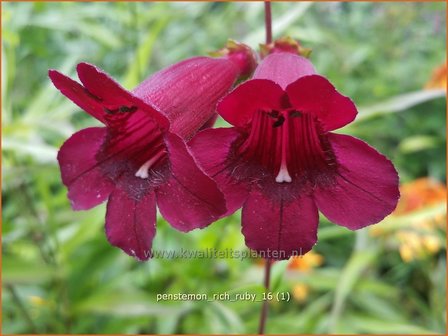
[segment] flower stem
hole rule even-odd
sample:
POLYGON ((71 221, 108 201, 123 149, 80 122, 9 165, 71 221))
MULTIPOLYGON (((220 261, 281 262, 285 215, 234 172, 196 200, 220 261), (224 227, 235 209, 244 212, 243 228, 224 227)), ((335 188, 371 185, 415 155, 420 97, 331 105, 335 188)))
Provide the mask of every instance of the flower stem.
MULTIPOLYGON (((267 300, 267 295, 270 290, 270 276, 272 263, 272 259, 265 259, 265 270, 264 279, 265 295, 262 307, 260 318, 258 334, 262 335, 265 334, 265 329, 267 318, 268 312, 268 308, 269 300, 267 300)), ((272 41, 272 24, 271 5, 270 1, 264 1, 265 9, 265 17, 266 39, 266 44, 270 44, 272 41)))
POLYGON ((268 308, 269 300, 267 300, 268 294, 270 290, 270 275, 271 271, 272 261, 271 259, 266 259, 265 262, 264 286, 265 288, 265 295, 263 303, 260 317, 259 328, 258 334, 263 335, 265 334, 265 329, 268 311, 268 308))
POLYGON ((272 20, 271 9, 271 5, 270 1, 266 1, 264 2, 265 8, 265 18, 266 38, 266 44, 270 44, 272 41, 272 20))

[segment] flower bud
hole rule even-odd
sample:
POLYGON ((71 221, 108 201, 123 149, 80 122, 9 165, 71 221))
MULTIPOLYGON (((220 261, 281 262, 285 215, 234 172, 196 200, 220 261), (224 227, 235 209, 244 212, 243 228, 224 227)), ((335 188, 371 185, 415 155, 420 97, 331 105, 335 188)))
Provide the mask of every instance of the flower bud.
POLYGON ((171 124, 170 131, 187 140, 191 138, 203 125, 213 117, 217 102, 229 91, 236 80, 249 75, 255 67, 256 63, 254 54, 248 46, 229 40, 225 48, 213 53, 220 58, 204 57, 194 57, 180 62, 163 69, 149 77, 133 90, 133 94, 149 104, 155 107, 167 117, 171 124))

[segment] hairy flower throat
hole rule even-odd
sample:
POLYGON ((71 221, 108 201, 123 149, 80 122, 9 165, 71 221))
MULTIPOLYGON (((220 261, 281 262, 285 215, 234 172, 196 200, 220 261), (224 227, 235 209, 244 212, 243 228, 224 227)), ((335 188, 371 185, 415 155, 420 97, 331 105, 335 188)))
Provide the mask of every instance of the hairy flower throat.
POLYGON ((239 153, 247 159, 256 161, 273 174, 277 183, 290 183, 295 178, 309 177, 322 170, 335 165, 334 157, 331 148, 316 119, 308 115, 295 110, 274 111, 259 111, 254 114, 249 136, 240 148, 239 153))
POLYGON ((137 171, 134 176, 144 179, 149 177, 149 169, 153 167, 156 162, 163 157, 166 153, 163 149, 158 152, 150 159, 145 162, 137 171))

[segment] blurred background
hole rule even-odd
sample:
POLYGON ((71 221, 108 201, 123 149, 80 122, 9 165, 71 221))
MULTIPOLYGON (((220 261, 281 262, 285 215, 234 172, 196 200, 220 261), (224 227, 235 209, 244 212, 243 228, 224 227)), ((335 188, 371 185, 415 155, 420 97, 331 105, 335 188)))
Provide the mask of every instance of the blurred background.
MULTIPOLYGON (((47 76, 47 69, 55 68, 75 78, 75 65, 82 60, 96 64, 130 89, 154 71, 185 58, 219 49, 229 37, 249 44, 255 48, 264 41, 263 3, 33 3, 2 3, 2 333, 256 333, 261 303, 219 301, 209 302, 155 301, 158 293, 262 293, 263 261, 254 259, 199 259, 153 260, 141 264, 108 244, 103 229, 105 205, 83 212, 71 211, 55 158, 58 148, 75 131, 98 124, 52 87, 47 76)), ((290 294, 290 302, 271 301, 267 333, 445 333, 446 317, 446 154, 446 32, 445 3, 273 3, 273 37, 288 35, 301 40, 304 46, 314 49, 311 58, 320 73, 326 75, 341 92, 354 100, 360 111, 357 121, 340 131, 362 138, 388 156, 400 173, 402 198, 396 211, 379 224, 355 233, 321 219, 318 245, 305 257, 274 263, 271 290, 290 294)), ((238 213, 205 229, 183 234, 173 230, 160 216, 153 248, 158 249, 245 249, 238 213)))

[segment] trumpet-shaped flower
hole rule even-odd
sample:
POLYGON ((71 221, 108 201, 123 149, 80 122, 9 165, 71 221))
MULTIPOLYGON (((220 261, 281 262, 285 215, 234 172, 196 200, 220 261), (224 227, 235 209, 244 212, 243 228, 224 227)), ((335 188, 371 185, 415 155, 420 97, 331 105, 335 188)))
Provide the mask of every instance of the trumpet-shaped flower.
POLYGON ((197 134, 190 143, 193 153, 204 169, 216 181, 227 198, 228 215, 242 206, 242 229, 248 248, 263 252, 278 251, 273 259, 286 259, 293 255, 300 255, 309 251, 317 241, 318 209, 333 222, 354 230, 379 222, 395 208, 399 197, 397 172, 388 159, 364 142, 356 138, 330 132, 353 122, 358 111, 350 99, 340 94, 326 78, 316 74, 313 65, 306 58, 287 52, 277 51, 267 56, 258 66, 252 79, 241 84, 218 104, 218 113, 234 127, 204 130, 197 134))
POLYGON ((186 231, 207 226, 226 211, 224 196, 213 181, 197 165, 184 141, 192 136, 214 115, 216 102, 227 92, 238 77, 248 71, 253 64, 252 55, 247 47, 239 46, 223 57, 217 59, 206 57, 195 57, 171 66, 153 75, 131 92, 124 89, 109 76, 94 66, 86 63, 79 64, 77 69, 81 84, 52 69, 48 72, 53 83, 63 94, 105 125, 105 127, 92 127, 77 132, 62 145, 58 157, 63 182, 68 188, 68 196, 74 210, 90 209, 108 199, 106 219, 106 234, 109 242, 138 259, 145 260, 151 256, 150 250, 155 233, 156 213, 156 202, 163 217, 177 230, 186 231))

